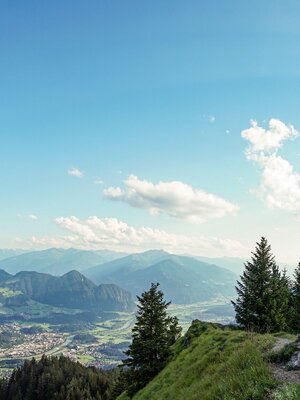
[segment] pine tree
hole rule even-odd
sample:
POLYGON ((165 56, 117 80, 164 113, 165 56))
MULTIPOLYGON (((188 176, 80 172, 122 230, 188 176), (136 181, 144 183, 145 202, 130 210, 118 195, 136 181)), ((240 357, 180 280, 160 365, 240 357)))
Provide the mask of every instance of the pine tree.
POLYGON ((240 281, 238 281, 236 289, 238 296, 236 302, 232 302, 236 312, 236 319, 239 324, 246 329, 261 332, 273 331, 274 313, 276 314, 277 301, 274 297, 276 293, 271 291, 278 284, 277 280, 279 277, 274 277, 273 281, 273 274, 277 272, 274 257, 271 252, 271 248, 266 239, 262 237, 259 243, 257 243, 255 250, 252 254, 251 262, 245 262, 245 269, 240 281))
POLYGON ((130 397, 147 384, 165 365, 171 353, 170 347, 180 335, 181 329, 178 325, 178 318, 168 316, 167 309, 171 302, 165 302, 163 292, 158 290, 159 284, 152 283, 150 289, 142 294, 141 297, 137 296, 139 302, 135 326, 132 331, 132 343, 125 354, 130 357, 123 361, 124 366, 129 367, 126 370, 127 392, 130 397))

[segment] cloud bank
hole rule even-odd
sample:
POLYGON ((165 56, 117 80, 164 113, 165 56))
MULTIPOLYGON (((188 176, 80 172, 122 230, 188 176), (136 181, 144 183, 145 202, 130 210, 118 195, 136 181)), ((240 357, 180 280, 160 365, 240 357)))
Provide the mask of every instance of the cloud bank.
POLYGON ((192 187, 179 181, 153 183, 145 180, 142 180, 131 174, 125 182, 125 189, 123 190, 119 187, 110 187, 102 191, 105 197, 112 200, 125 202, 134 207, 146 209, 153 215, 160 214, 164 214, 193 223, 202 223, 211 219, 224 217, 227 214, 234 214, 238 211, 239 207, 222 198, 210 193, 192 187))
POLYGON ((27 247, 37 248, 60 247, 66 248, 73 247, 84 249, 108 249, 117 251, 138 252, 154 249, 163 249, 170 252, 177 253, 187 253, 196 255, 217 256, 238 256, 244 249, 240 242, 233 239, 213 237, 190 237, 183 235, 169 233, 163 230, 146 227, 135 227, 131 226, 126 223, 115 218, 100 218, 96 216, 91 216, 84 221, 74 216, 69 217, 59 217, 55 221, 58 226, 67 232, 68 234, 54 237, 33 237, 21 244, 27 247))

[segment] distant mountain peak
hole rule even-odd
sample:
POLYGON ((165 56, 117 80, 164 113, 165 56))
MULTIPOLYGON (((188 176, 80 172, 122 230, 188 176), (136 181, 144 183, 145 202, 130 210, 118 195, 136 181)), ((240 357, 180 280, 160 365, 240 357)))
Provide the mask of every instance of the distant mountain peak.
POLYGON ((142 253, 137 253, 135 254, 153 255, 157 255, 155 254, 159 255, 161 254, 162 255, 171 255, 173 254, 165 251, 166 250, 160 249, 152 249, 148 250, 142 253))
POLYGON ((114 283, 123 287, 134 294, 139 294, 148 289, 152 281, 161 283, 161 289, 165 294, 167 299, 171 300, 175 303, 192 303, 204 300, 215 298, 219 296, 233 296, 236 279, 235 274, 230 271, 218 266, 209 264, 191 257, 172 254, 166 252, 162 250, 151 250, 142 253, 138 253, 101 265, 91 268, 85 271, 86 276, 97 284, 101 282, 108 283, 114 283))

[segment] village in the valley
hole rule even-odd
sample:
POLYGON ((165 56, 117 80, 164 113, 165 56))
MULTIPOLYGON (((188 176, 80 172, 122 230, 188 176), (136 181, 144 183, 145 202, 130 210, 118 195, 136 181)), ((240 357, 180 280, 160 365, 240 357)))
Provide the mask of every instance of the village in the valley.
POLYGON ((0 375, 5 376, 13 368, 23 364, 25 360, 34 357, 38 359, 44 355, 64 355, 75 361, 79 361, 86 365, 94 366, 98 368, 110 368, 117 365, 122 358, 124 349, 125 350, 128 343, 125 342, 117 344, 109 343, 100 343, 96 338, 91 335, 70 335, 63 333, 46 330, 39 331, 39 329, 29 327, 25 328, 19 323, 13 322, 0 327, 0 375))

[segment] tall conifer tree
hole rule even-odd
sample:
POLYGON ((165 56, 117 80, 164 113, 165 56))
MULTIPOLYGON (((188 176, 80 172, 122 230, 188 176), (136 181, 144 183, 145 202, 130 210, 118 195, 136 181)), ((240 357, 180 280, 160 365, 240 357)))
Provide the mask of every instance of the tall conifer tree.
POLYGON ((170 347, 180 335, 181 329, 178 325, 178 321, 176 317, 168 316, 167 309, 171 302, 165 302, 163 292, 158 289, 159 284, 152 283, 151 288, 140 296, 142 297, 137 296, 139 302, 135 326, 132 331, 132 343, 125 354, 129 357, 122 363, 129 368, 126 371, 126 379, 128 383, 127 389, 127 393, 131 396, 147 384, 165 365, 170 355, 170 347))
POLYGON ((276 269, 274 258, 271 252, 271 248, 266 239, 262 237, 259 243, 257 243, 255 250, 252 254, 251 262, 245 262, 245 269, 241 278, 237 283, 236 289, 238 296, 236 302, 233 303, 236 313, 236 319, 239 324, 246 329, 252 330, 260 332, 265 332, 273 330, 273 318, 272 314, 275 310, 271 309, 276 306, 272 297, 272 286, 275 286, 275 281, 272 280, 273 274, 276 269))

